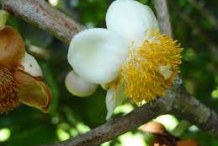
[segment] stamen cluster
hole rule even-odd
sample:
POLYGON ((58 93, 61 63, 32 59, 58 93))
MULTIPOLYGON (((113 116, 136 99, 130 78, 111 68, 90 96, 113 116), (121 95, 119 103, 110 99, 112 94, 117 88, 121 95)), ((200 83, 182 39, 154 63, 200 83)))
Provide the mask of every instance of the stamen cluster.
POLYGON ((11 110, 16 107, 20 104, 17 97, 16 92, 17 94, 17 87, 16 82, 13 77, 13 75, 10 69, 4 67, 0 67, 0 114, 8 111, 11 110))
POLYGON ((157 31, 152 30, 148 32, 148 39, 146 39, 141 47, 137 49, 130 49, 128 58, 126 63, 122 65, 120 72, 120 78, 121 76, 120 82, 125 85, 125 90, 124 92, 128 98, 132 101, 136 103, 140 103, 144 101, 150 101, 156 99, 157 96, 164 96, 165 90, 171 86, 175 77, 179 73, 179 69, 178 65, 181 64, 181 56, 180 54, 183 49, 181 48, 179 44, 168 36, 163 34, 161 34, 157 31), (168 66, 169 70, 164 72, 159 69, 165 67, 168 66), (168 74, 166 78, 165 72, 168 74))

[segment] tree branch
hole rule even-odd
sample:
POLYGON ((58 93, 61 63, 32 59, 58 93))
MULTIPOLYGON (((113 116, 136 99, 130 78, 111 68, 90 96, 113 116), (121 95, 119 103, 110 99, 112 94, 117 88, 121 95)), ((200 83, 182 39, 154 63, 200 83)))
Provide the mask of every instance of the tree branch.
POLYGON ((112 139, 128 131, 135 129, 145 123, 156 117, 156 116, 168 113, 171 113, 183 119, 187 120, 196 125, 203 130, 205 130, 217 137, 218 137, 218 115, 213 111, 201 103, 196 99, 188 94, 183 87, 181 80, 178 78, 173 87, 167 92, 167 96, 165 97, 158 98, 158 100, 154 102, 146 104, 134 110, 130 113, 126 115, 110 121, 86 133, 71 139, 64 142, 50 145, 51 146, 95 146, 112 139))
MULTIPOLYGON (((159 115, 167 113, 171 113, 184 119, 189 121, 193 124, 197 125, 198 127, 211 133, 218 138, 218 115, 213 111, 201 103, 196 99, 188 94, 184 88, 182 84, 182 80, 179 78, 175 81, 175 85, 167 92, 167 96, 160 98, 154 102, 146 104, 136 109, 130 113, 126 115, 113 120, 109 121, 103 125, 96 128, 84 134, 63 142, 56 144, 50 146, 89 146, 98 145, 128 131, 136 128, 159 115)), ((8 11, 13 13, 17 16, 31 23, 36 25, 44 30, 49 32, 58 38, 65 42, 69 43, 73 35, 82 29, 80 25, 51 7, 47 3, 42 0, 0 0, 0 2, 4 7, 8 11)), ((166 33, 170 35, 172 34, 169 20, 169 16, 167 8, 166 0, 154 0, 155 7, 157 11, 158 18, 162 32, 166 33)))
POLYGON ((158 20, 161 32, 162 32, 169 35, 170 36, 172 36, 172 31, 171 27, 170 18, 168 10, 167 1, 165 0, 153 0, 154 6, 156 10, 156 13, 158 20))
POLYGON ((73 35, 74 35, 83 29, 83 27, 79 24, 68 17, 66 16, 62 13, 58 11, 43 0, 0 0, 1 5, 2 4, 4 9, 10 12, 24 20, 50 33, 61 40, 66 43, 70 43, 71 40, 73 35))
POLYGON ((158 100, 157 102, 147 104, 141 107, 134 110, 130 113, 125 116, 122 116, 116 119, 114 119, 82 135, 76 137, 64 142, 56 144, 50 145, 53 146, 95 146, 112 139, 128 131, 135 129, 146 122, 161 114, 163 114, 167 112, 167 108, 162 108, 166 106, 166 102, 162 100, 158 100))

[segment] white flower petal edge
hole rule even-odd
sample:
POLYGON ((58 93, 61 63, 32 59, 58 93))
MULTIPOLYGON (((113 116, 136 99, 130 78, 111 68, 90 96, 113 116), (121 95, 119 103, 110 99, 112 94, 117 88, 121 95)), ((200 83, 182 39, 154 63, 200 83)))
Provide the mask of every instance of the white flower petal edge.
POLYGON ((116 105, 115 101, 116 102, 114 97, 113 96, 115 91, 113 89, 109 89, 107 92, 106 99, 106 105, 107 111, 106 120, 108 120, 112 115, 116 105))
POLYGON ((31 55, 27 53, 25 53, 25 55, 22 61, 21 65, 23 66, 23 70, 31 75, 35 77, 43 77, 42 71, 36 59, 31 55))
POLYGON ((116 90, 117 89, 112 88, 107 91, 106 99, 106 103, 107 113, 106 120, 109 120, 112 115, 114 110, 115 110, 115 108, 121 104, 122 104, 122 103, 125 98, 124 93, 123 95, 123 91, 124 89, 122 85, 121 87, 116 90))
POLYGON ((98 86, 97 84, 94 84, 84 80, 75 74, 75 73, 73 70, 69 72, 66 77, 65 81, 65 85, 69 92, 73 94, 74 95, 81 97, 84 97, 89 96, 95 92, 98 86))
POLYGON ((145 32, 149 29, 158 29, 158 23, 155 16, 153 12, 149 7, 138 2, 133 0, 117 0, 112 3, 108 9, 106 16, 106 24, 108 29, 113 31, 123 36, 128 42, 129 46, 133 45, 133 47, 139 47, 143 42, 145 38, 145 32))
POLYGON ((88 29, 83 31, 79 33, 72 39, 68 53, 68 60, 70 64, 73 68, 76 73, 82 78, 90 82, 98 84, 106 84, 112 81, 117 77, 120 66, 126 58, 128 54, 128 48, 126 43, 117 34, 102 28, 96 28, 94 29, 88 29))

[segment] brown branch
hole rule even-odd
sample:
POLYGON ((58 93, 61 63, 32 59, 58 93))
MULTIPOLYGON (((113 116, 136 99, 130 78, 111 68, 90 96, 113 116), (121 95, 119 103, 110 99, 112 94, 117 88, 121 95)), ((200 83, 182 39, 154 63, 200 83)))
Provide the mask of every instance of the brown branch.
POLYGON ((47 31, 61 40, 66 43, 70 43, 72 36, 79 32, 79 31, 84 28, 76 22, 71 19, 55 9, 43 0, 0 0, 0 2, 3 6, 3 8, 24 20, 34 25, 35 25, 44 30, 47 31))
POLYGON ((135 129, 140 125, 141 125, 159 115, 167 112, 167 109, 162 107, 165 107, 167 103, 166 102, 162 100, 158 100, 157 102, 147 104, 141 107, 134 110, 130 113, 125 116, 120 117, 116 119, 114 119, 84 134, 77 137, 71 139, 62 143, 54 144, 50 146, 92 146, 99 145, 102 143, 112 139, 128 131, 135 129))
POLYGON ((162 32, 169 35, 170 36, 172 36, 172 31, 171 27, 170 18, 168 10, 167 1, 165 0, 153 0, 155 9, 156 9, 156 13, 158 20, 161 32, 162 32))
MULTIPOLYGON (((188 94, 181 84, 182 80, 178 78, 175 83, 171 90, 169 90, 167 96, 160 98, 155 102, 146 104, 136 109, 132 112, 125 116, 109 121, 103 125, 96 128, 84 134, 61 143, 50 145, 53 146, 87 146, 98 145, 128 131, 136 128, 142 124, 159 115, 166 113, 172 113, 196 125, 200 128, 209 132, 218 138, 218 115, 213 111, 201 103, 196 99, 188 94)), ((77 33, 82 27, 72 20, 51 7, 46 3, 42 0, 0 0, 0 2, 4 7, 7 10, 13 13, 17 16, 49 32, 65 42, 69 43, 73 35, 77 33)), ((157 10, 158 19, 160 22, 161 31, 170 35, 172 34, 166 2, 165 0, 154 0, 155 7, 157 10)))
POLYGON ((217 137, 218 137, 218 115, 213 111, 201 103, 196 99, 192 97, 186 92, 181 83, 181 79, 178 79, 176 83, 172 89, 168 91, 168 96, 160 98, 156 101, 152 103, 145 104, 142 106, 134 110, 130 113, 122 117, 117 118, 110 121, 86 133, 71 139, 64 142, 50 145, 51 146, 92 146, 99 145, 102 143, 112 139, 128 131, 135 129, 146 122, 156 117, 156 116, 168 113, 172 113, 181 118, 187 120, 196 125, 203 130, 205 130, 217 137))

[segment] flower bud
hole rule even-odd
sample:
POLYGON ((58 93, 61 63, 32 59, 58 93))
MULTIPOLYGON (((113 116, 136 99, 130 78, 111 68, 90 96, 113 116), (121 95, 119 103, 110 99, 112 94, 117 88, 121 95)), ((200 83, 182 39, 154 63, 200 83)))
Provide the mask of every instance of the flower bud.
POLYGON ((66 77, 65 81, 65 85, 69 92, 76 96, 83 97, 89 96, 95 92, 97 88, 97 84, 94 84, 84 80, 75 74, 73 70, 69 72, 66 77))

